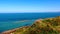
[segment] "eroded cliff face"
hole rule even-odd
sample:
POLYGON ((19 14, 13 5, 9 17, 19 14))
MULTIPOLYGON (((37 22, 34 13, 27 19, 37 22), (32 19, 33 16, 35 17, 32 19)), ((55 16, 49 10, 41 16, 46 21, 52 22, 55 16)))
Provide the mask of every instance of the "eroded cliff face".
MULTIPOLYGON (((28 26, 22 27, 18 29, 17 29, 13 32, 9 33, 12 34, 60 34, 60 16, 53 18, 48 18, 36 20, 34 24, 32 26, 28 26)), ((8 33, 7 32, 7 34, 8 34, 8 33)))

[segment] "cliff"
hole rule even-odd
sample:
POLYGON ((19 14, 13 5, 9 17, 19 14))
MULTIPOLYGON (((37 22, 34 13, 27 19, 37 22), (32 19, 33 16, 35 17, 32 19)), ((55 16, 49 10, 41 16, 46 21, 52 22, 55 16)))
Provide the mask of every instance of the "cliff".
POLYGON ((36 20, 34 24, 31 26, 27 26, 16 29, 13 31, 12 29, 13 32, 10 31, 10 33, 8 32, 4 32, 1 34, 60 34, 60 16, 57 17, 49 18, 48 18, 36 20))

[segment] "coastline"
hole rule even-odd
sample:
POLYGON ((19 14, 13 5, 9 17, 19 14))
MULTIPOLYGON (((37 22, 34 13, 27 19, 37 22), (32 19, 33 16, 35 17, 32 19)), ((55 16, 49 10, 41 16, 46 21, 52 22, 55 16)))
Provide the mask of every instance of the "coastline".
POLYGON ((60 33, 60 16, 57 17, 54 17, 54 18, 39 19, 34 22, 31 26, 24 26, 19 28, 17 28, 10 30, 1 33, 1 34, 13 34, 16 33, 16 34, 22 34, 23 33, 23 34, 26 34, 26 33, 36 33, 37 32, 37 33, 41 33, 42 32, 45 31, 45 33, 51 33, 52 34, 53 33, 59 34, 60 33), (33 31, 31 32, 31 31, 33 31), (21 32, 23 32, 21 33, 21 32), (47 28, 47 29, 46 28, 47 28), (52 31, 52 32, 51 31, 52 31))
MULTIPOLYGON (((16 28, 15 28, 7 30, 0 32, 0 34, 3 33, 7 33, 8 31, 8 33, 12 31, 13 32, 17 30, 15 29, 20 29, 22 27, 18 27, 16 28)), ((32 21, 34 19, 30 20, 22 20, 18 22, 22 22, 32 21)), ((41 20, 43 20, 39 18, 39 19, 34 20, 34 21, 41 20)), ((22 26, 25 27, 27 26, 22 26)), ((15 21, 17 22, 19 21, 15 21)), ((34 23, 33 22, 33 24, 34 24, 34 23)), ((29 26, 28 25, 28 27, 29 27, 29 26)))
POLYGON ((30 26, 25 26, 21 27, 10 30, 5 31, 0 33, 1 34, 10 34, 16 31, 17 30, 25 28, 28 28, 30 26))
POLYGON ((3 34, 9 34, 14 32, 20 28, 14 28, 16 29, 8 30, 0 33, 3 34))
MULTIPOLYGON (((13 34, 13 32, 17 31, 17 30, 25 28, 29 28, 31 26, 22 26, 24 27, 20 27, 13 29, 2 32, 0 34, 13 34)), ((42 19, 36 19, 34 23, 39 22, 40 20, 44 20, 42 19)), ((21 22, 27 21, 31 21, 29 20, 24 20, 22 21, 21 22)))

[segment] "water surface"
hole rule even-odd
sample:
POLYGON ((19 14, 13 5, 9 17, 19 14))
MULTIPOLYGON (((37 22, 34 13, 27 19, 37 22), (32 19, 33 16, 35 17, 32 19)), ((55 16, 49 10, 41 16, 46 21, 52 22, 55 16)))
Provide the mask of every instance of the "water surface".
POLYGON ((29 26, 33 24, 36 19, 45 18, 53 17, 60 16, 60 12, 57 12, 53 13, 0 13, 0 32, 1 32, 12 29, 19 27, 25 26, 29 26), (22 22, 24 20, 29 20, 31 21, 26 21, 22 22), (22 21, 21 22, 21 20, 22 20, 22 21))

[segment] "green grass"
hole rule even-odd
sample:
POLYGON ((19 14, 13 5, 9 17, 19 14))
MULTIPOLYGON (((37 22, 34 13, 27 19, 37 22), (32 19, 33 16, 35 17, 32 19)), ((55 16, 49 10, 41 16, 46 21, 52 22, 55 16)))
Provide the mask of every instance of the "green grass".
POLYGON ((32 26, 24 27, 21 28, 14 32, 12 33, 17 34, 60 34, 60 29, 59 31, 60 27, 60 17, 54 17, 56 18, 52 18, 46 19, 48 18, 45 19, 36 21, 32 26))

